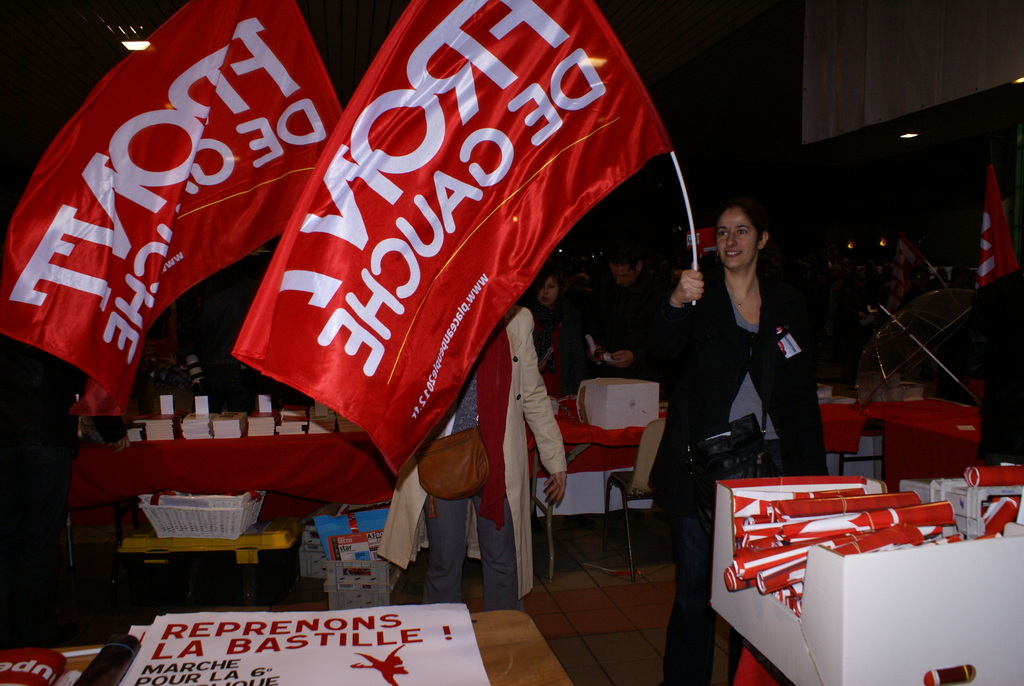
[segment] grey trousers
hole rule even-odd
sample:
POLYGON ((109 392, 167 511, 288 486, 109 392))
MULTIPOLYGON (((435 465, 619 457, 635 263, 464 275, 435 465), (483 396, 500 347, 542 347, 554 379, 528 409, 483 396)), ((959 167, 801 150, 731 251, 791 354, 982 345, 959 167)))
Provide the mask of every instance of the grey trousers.
MULTIPOLYGON (((424 587, 424 603, 462 603, 461 591, 462 571, 467 552, 466 528, 469 502, 478 514, 482 496, 480 492, 469 498, 458 500, 434 499, 437 517, 428 517, 429 496, 424 506, 424 514, 429 545, 428 565, 424 587)), ((477 527, 483 575, 483 611, 512 609, 523 610, 523 602, 518 596, 518 581, 515 539, 510 508, 506 497, 504 501, 504 524, 499 531, 492 520, 477 516, 477 527)))

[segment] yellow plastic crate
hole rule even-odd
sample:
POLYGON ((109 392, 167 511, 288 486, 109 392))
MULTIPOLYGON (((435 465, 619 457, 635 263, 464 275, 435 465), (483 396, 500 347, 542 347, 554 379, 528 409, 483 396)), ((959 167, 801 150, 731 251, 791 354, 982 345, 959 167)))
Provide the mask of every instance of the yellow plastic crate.
POLYGON ((302 524, 298 518, 282 518, 267 522, 259 522, 246 533, 235 539, 176 537, 160 538, 148 523, 125 535, 117 549, 119 561, 128 571, 132 603, 139 605, 264 605, 282 601, 299 575, 298 550, 301 540, 302 524))

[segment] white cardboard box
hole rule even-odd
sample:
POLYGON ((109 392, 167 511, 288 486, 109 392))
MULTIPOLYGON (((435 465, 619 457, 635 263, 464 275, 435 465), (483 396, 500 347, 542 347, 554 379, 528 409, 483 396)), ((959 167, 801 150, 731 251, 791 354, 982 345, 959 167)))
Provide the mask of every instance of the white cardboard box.
MULTIPOLYGON (((754 587, 731 593, 724 587, 723 570, 732 559, 731 490, 749 482, 719 482, 716 505, 711 602, 714 609, 798 686, 876 686, 892 684, 922 684, 928 670, 972 664, 978 672, 972 685, 1021 685, 1024 668, 1023 654, 1004 638, 1018 633, 1024 601, 1024 584, 1020 584, 1020 571, 1024 566, 1024 525, 1008 524, 1005 537, 843 557, 819 546, 809 551, 800 619, 772 596, 761 596, 754 587)), ((809 489, 806 483, 772 487, 777 490, 818 490, 862 479, 833 477, 809 489)), ((865 480, 869 492, 882 492, 880 482, 865 480)))
POLYGON ((630 427, 642 427, 659 417, 659 385, 655 382, 630 379, 608 378, 598 378, 581 381, 578 397, 578 409, 581 421, 606 429, 620 429, 630 427))

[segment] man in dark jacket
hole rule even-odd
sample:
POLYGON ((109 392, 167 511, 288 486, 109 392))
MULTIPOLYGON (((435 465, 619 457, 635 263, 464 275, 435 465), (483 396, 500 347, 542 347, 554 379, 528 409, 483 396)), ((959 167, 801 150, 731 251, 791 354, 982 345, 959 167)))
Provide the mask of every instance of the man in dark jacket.
MULTIPOLYGON (((0 465, 0 649, 20 647, 51 647, 74 639, 74 625, 56 626, 56 595, 60 556, 60 537, 65 520, 72 465, 78 447, 78 418, 68 412, 77 394, 83 391, 85 376, 79 369, 30 346, 0 335, 0 465)), ((95 426, 106 442, 113 443, 116 451, 128 445, 124 425, 120 417, 96 417, 95 426)))
POLYGON ((657 369, 653 366, 647 352, 648 337, 652 319, 660 304, 663 294, 649 274, 645 273, 640 247, 626 241, 615 244, 606 256, 611 277, 600 282, 593 292, 584 322, 585 333, 592 336, 597 348, 587 353, 594 376, 629 378, 659 381, 657 369))

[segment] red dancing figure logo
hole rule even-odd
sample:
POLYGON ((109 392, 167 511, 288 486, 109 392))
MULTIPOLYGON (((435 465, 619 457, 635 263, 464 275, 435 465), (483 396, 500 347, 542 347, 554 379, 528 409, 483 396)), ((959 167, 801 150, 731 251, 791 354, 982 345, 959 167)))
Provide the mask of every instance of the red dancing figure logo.
POLYGON ((386 659, 380 660, 369 655, 361 653, 355 653, 368 660, 370 664, 366 664, 356 663, 351 665, 352 668, 368 668, 377 669, 390 686, 399 686, 394 675, 401 674, 409 674, 404 667, 402 658, 398 657, 397 652, 404 646, 400 646, 392 651, 386 659))

